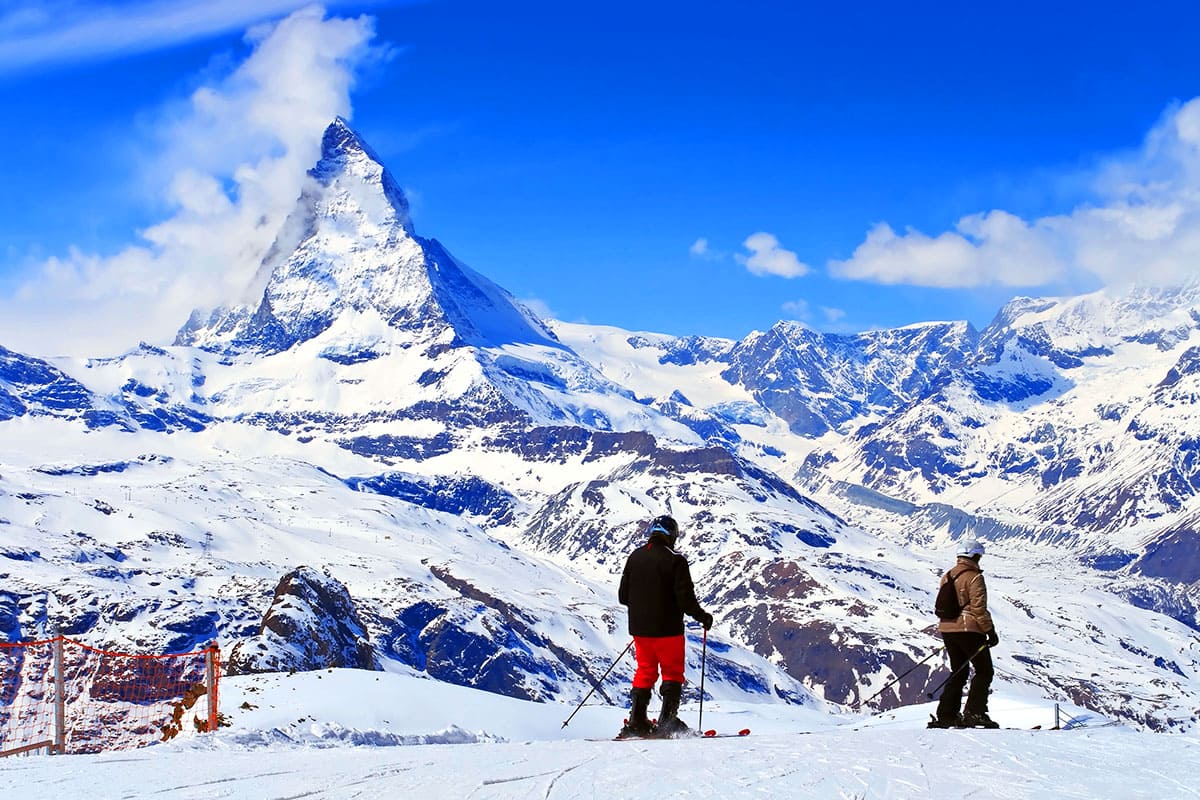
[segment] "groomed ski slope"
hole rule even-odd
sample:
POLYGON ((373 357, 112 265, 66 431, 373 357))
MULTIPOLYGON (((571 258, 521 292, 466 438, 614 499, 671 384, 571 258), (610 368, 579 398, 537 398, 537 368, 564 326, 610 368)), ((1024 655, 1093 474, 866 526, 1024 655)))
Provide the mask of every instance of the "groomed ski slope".
MULTIPOLYGON (((248 676, 224 680, 222 705, 234 724, 218 733, 132 751, 89 756, 11 758, 0 761, 0 796, 17 798, 171 798, 175 800, 322 798, 434 798, 588 800, 683 798, 1006 798, 1200 798, 1194 777, 1200 770, 1200 742, 1190 736, 1140 733, 1067 706, 1079 727, 1067 730, 925 730, 929 705, 876 715, 832 715, 796 708, 706 703, 703 725, 721 730, 754 729, 745 739, 611 742, 585 740, 613 733, 622 721, 620 708, 585 706, 565 730, 561 726, 572 707, 530 703, 401 674, 337 670, 292 675, 248 676)), ((993 696, 992 715, 1005 726, 1053 725, 1053 702, 1040 697, 993 696)), ((690 703, 682 716, 695 725, 698 708, 690 703)))

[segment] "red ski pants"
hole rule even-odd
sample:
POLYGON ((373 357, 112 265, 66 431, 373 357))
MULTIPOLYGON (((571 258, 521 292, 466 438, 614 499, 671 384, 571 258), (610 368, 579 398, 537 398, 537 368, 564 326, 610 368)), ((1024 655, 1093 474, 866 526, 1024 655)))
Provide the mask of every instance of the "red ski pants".
POLYGON ((663 681, 684 682, 685 649, 683 635, 662 637, 634 637, 634 647, 637 666, 632 683, 633 688, 653 688, 657 681, 660 667, 663 681))

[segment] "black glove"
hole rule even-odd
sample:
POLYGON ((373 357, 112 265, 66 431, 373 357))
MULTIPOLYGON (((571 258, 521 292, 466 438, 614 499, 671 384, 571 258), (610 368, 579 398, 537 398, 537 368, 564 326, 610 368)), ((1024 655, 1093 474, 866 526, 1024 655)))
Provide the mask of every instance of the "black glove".
POLYGON ((702 612, 698 619, 705 630, 710 629, 713 623, 713 617, 711 613, 706 612, 702 612))
POLYGON ((999 637, 997 632, 994 628, 986 634, 986 643, 989 648, 994 647, 999 644, 999 637))

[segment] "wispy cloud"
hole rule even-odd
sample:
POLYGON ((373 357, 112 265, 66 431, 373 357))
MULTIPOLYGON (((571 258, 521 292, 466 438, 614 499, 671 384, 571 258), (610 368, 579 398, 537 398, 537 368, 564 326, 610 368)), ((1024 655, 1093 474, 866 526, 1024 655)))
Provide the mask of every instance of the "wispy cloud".
POLYGON ((805 300, 799 299, 786 302, 782 304, 781 308, 783 312, 793 319, 803 321, 807 321, 811 315, 811 309, 809 303, 805 300))
POLYGON ((714 249, 707 238, 702 237, 695 240, 688 250, 690 257, 701 261, 712 262, 722 261, 728 258, 729 252, 714 249))
POLYGON ((536 316, 544 321, 555 320, 559 318, 558 314, 551 308, 549 304, 537 297, 519 298, 519 302, 536 315, 536 316))
POLYGON ((846 312, 841 309, 825 306, 817 306, 817 313, 814 312, 809 302, 803 299, 798 299, 782 303, 781 310, 791 319, 811 324, 816 319, 823 327, 836 326, 846 317, 846 312))
MULTIPOLYGON (((310 0, 138 0, 118 3, 69 0, 34 0, 12 4, 0 12, 0 74, 49 65, 94 61, 157 50, 245 29, 264 20, 274 19, 313 5, 310 0)), ((356 7, 396 4, 396 0, 357 0, 356 7)), ((324 3, 330 8, 346 4, 339 0, 324 3)))
POLYGON ((757 232, 749 236, 743 243, 743 247, 750 251, 750 255, 736 254, 734 258, 756 276, 772 275, 788 278, 802 277, 810 271, 809 266, 800 261, 795 253, 782 247, 775 235, 764 232, 757 232))
POLYGON ((1149 133, 1138 153, 1108 159, 1091 175, 1092 201, 1062 214, 1027 220, 1000 209, 961 218, 952 230, 931 236, 911 228, 899 234, 886 224, 874 226, 848 260, 829 262, 830 274, 845 279, 936 287, 973 287, 989 285, 1036 287, 1055 284, 1081 287, 1138 283, 1165 285, 1179 284, 1200 277, 1200 98, 1169 108, 1149 133))
POLYGON ((820 306, 819 308, 827 323, 834 324, 839 323, 846 318, 846 311, 838 308, 825 306, 820 306))
POLYGON ((163 141, 154 171, 162 175, 166 198, 175 209, 173 215, 141 233, 142 240, 109 257, 74 251, 46 262, 17 289, 16 296, 0 300, 0 340, 10 347, 41 353, 95 353, 129 346, 142 338, 153 341, 169 340, 192 309, 243 299, 264 255, 299 196, 308 169, 319 157, 321 132, 336 115, 350 116, 350 93, 358 67, 381 54, 371 43, 375 33, 371 19, 327 18, 319 7, 306 7, 273 25, 256 27, 247 37, 254 49, 231 73, 195 91, 185 103, 162 111, 157 130, 163 141))

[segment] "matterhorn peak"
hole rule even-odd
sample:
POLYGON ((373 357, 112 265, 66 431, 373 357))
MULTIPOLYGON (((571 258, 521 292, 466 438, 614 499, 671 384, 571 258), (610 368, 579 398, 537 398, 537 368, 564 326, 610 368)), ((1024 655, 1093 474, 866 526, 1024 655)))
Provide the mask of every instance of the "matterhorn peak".
POLYGON ((220 309, 207 319, 196 314, 180 332, 175 343, 215 349, 252 349, 276 353, 320 335, 346 314, 348 319, 376 318, 395 331, 395 338, 406 346, 422 343, 485 345, 512 342, 537 342, 559 347, 555 337, 539 319, 491 281, 463 265, 436 241, 415 235, 404 193, 378 156, 340 116, 323 133, 321 158, 308 173, 310 178, 261 265, 254 283, 264 288, 256 309, 220 309))
POLYGON ((374 223, 379 225, 400 224, 411 237, 412 233, 407 200, 402 190, 391 174, 384 166, 381 159, 349 124, 345 119, 339 116, 327 126, 322 137, 321 158, 308 174, 327 190, 332 190, 338 202, 361 205, 363 211, 376 211, 374 223), (387 203, 383 207, 371 201, 382 198, 387 203), (368 188, 375 191, 362 192, 361 188, 368 188))
POLYGON ((329 160, 341 155, 358 152, 363 153, 377 162, 381 161, 361 137, 350 126, 347 120, 339 114, 325 129, 322 139, 322 160, 329 160))

